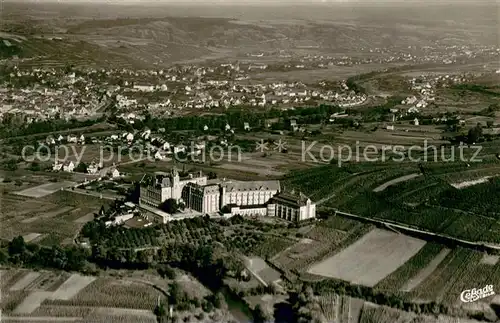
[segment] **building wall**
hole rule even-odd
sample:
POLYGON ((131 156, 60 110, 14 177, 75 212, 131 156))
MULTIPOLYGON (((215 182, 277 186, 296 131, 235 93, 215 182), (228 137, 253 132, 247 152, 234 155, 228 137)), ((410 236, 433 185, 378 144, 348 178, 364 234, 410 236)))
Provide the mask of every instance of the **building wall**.
POLYGON ((281 204, 277 203, 276 206, 276 214, 275 216, 279 217, 288 221, 299 221, 300 219, 300 215, 299 208, 292 207, 284 204, 281 204))
POLYGON ((223 197, 222 207, 229 204, 233 204, 241 206, 262 205, 269 201, 277 192, 276 190, 270 190, 262 191, 258 190, 248 191, 229 191, 225 190, 223 197))
POLYGON ((214 213, 219 211, 220 209, 220 193, 214 193, 212 194, 207 194, 204 196, 203 203, 203 213, 214 213))
POLYGON ((220 191, 218 190, 214 192, 206 192, 204 187, 200 186, 196 187, 189 185, 185 186, 182 192, 182 197, 187 207, 199 212, 204 213, 212 213, 220 211, 220 191))
POLYGON ((140 191, 140 202, 149 206, 158 207, 162 203, 168 199, 173 199, 178 200, 182 198, 182 191, 185 186, 189 183, 195 183, 199 185, 206 185, 207 181, 207 177, 201 177, 183 180, 179 180, 179 176, 174 176, 173 180, 172 187, 168 187, 156 188, 155 186, 151 186, 145 187, 141 186, 140 191))
POLYGON ((238 207, 235 207, 231 208, 231 214, 232 216, 236 215, 247 216, 266 216, 267 214, 267 207, 247 208, 242 209, 238 207))
POLYGON ((201 177, 193 178, 189 179, 179 180, 179 177, 174 177, 173 181, 173 185, 170 198, 172 198, 178 200, 182 197, 182 191, 185 186, 189 183, 199 184, 197 185, 203 186, 207 184, 207 179, 206 175, 201 177))
POLYGON ((156 189, 155 187, 151 186, 146 187, 142 186, 140 188, 140 195, 139 204, 142 205, 148 205, 148 206, 157 208, 161 203, 162 201, 162 197, 164 193, 162 189, 156 189))
POLYGON ((148 221, 160 224, 164 224, 170 221, 170 217, 167 213, 163 212, 155 207, 153 207, 144 204, 139 206, 141 213, 145 216, 148 221))

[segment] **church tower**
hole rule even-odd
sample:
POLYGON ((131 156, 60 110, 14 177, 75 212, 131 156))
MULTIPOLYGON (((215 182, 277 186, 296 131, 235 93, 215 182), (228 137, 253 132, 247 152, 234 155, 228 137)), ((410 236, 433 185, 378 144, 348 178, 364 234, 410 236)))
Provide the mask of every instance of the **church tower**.
POLYGON ((181 189, 180 180, 179 174, 177 169, 174 165, 174 167, 172 170, 172 198, 176 200, 180 199, 182 193, 181 189))

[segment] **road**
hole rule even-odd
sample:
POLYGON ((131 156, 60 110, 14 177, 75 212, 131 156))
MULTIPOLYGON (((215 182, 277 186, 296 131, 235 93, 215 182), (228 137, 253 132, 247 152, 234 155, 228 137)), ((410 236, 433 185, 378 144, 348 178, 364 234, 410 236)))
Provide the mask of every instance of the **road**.
POLYGON ((74 193, 83 195, 92 196, 102 199, 113 200, 117 200, 121 198, 122 198, 122 196, 116 195, 107 194, 103 194, 98 192, 88 191, 86 191, 82 189, 75 188, 73 189, 66 189, 66 190, 74 193))
POLYGON ((148 158, 145 157, 137 160, 131 160, 117 164, 108 166, 103 168, 99 171, 99 175, 102 176, 106 176, 111 169, 112 168, 114 167, 117 168, 120 166, 127 165, 139 162, 144 161, 148 158))
POLYGON ((391 180, 373 189, 373 192, 379 192, 383 191, 390 186, 406 181, 410 180, 422 175, 421 173, 414 173, 412 174, 411 174, 399 177, 391 180))

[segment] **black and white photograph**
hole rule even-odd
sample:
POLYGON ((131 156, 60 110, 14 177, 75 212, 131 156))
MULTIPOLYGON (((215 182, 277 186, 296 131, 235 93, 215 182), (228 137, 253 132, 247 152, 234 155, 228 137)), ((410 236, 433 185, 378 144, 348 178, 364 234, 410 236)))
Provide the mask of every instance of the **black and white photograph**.
POLYGON ((0 323, 500 323, 500 187, 500 0, 0 0, 0 323))

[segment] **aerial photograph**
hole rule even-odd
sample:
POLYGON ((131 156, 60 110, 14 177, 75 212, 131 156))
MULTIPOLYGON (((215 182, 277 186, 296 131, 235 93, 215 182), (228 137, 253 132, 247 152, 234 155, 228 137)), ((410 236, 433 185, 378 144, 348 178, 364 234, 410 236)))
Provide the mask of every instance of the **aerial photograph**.
POLYGON ((500 322, 500 1, 489 0, 0 0, 0 322, 5 323, 268 323, 461 323, 500 322))

